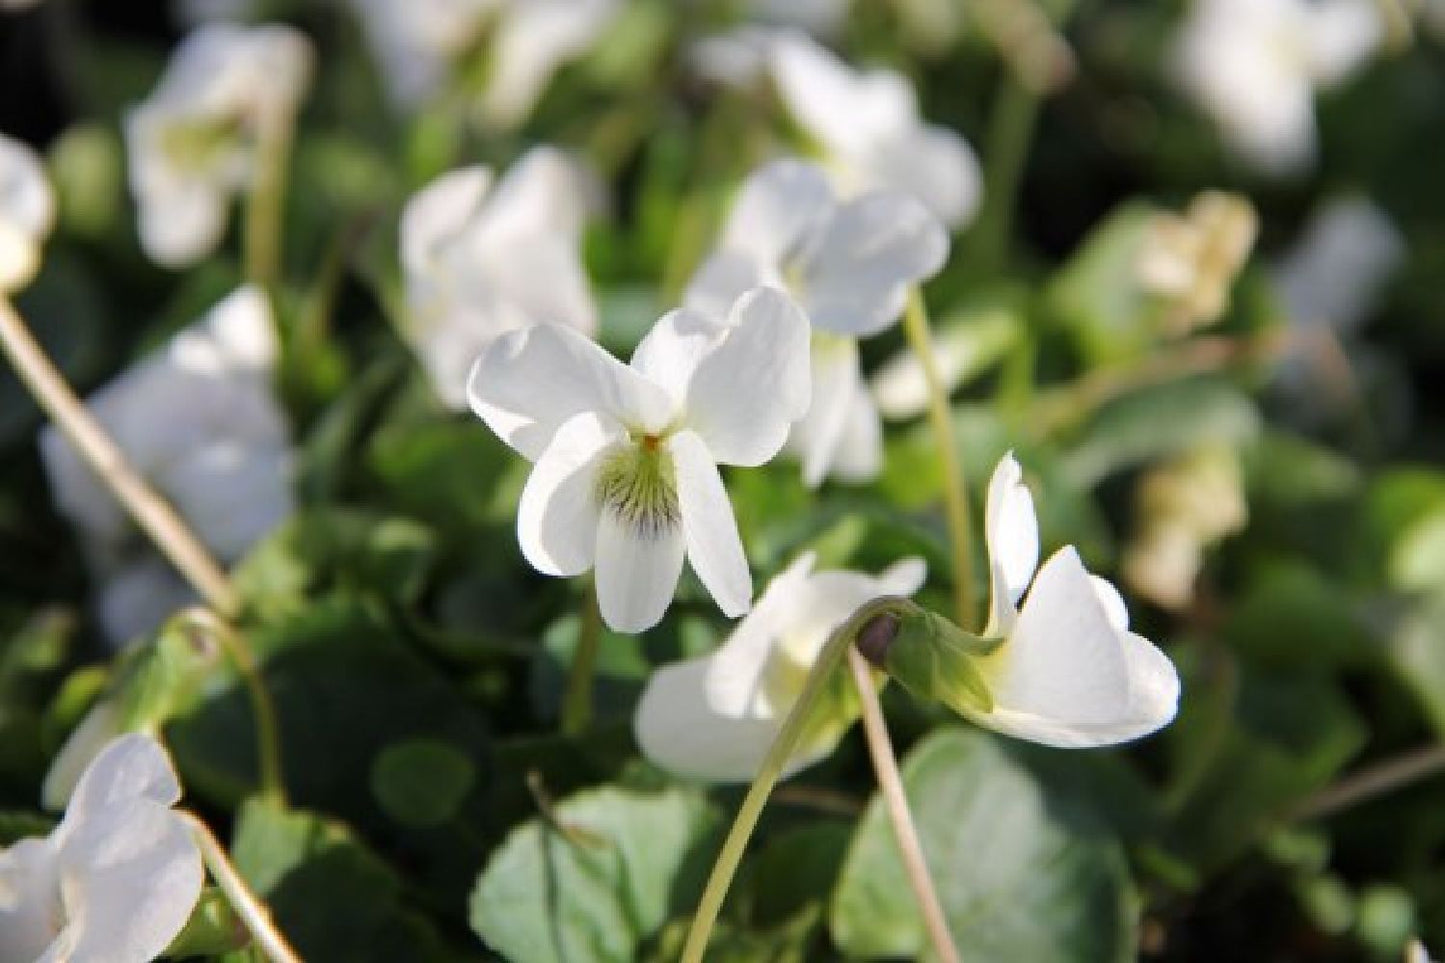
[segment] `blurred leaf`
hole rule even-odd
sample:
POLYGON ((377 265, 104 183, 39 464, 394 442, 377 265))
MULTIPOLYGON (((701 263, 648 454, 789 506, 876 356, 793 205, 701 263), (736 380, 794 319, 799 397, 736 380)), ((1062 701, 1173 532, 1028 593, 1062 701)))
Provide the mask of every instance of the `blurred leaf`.
POLYGON ((518 963, 562 963, 573 960, 624 963, 637 959, 639 946, 672 914, 691 911, 713 854, 713 834, 718 815, 699 793, 676 789, 651 794, 608 788, 576 794, 555 809, 555 824, 539 817, 516 827, 487 863, 472 894, 470 916, 473 929, 503 956, 518 963))
POLYGON ((1071 329, 1093 366, 1142 357, 1155 335, 1147 310, 1149 303, 1139 283, 1139 260, 1147 235, 1145 231, 1158 210, 1144 202, 1133 201, 1122 204, 1096 226, 1056 275, 1044 293, 1050 307, 1071 329))
POLYGON ((435 826, 445 824, 455 817, 476 781, 476 769, 468 757, 446 742, 419 739, 399 742, 388 747, 376 757, 371 773, 372 790, 383 810, 400 823, 418 826, 435 826))
POLYGON ((1223 634, 1233 648, 1246 658, 1275 667, 1298 667, 1311 671, 1327 665, 1360 664, 1372 653, 1371 638, 1348 590, 1330 579, 1315 566, 1301 560, 1281 560, 1252 567, 1226 618, 1223 634))
POLYGON ((1394 586, 1405 590, 1428 591, 1445 587, 1445 500, 1439 507, 1407 528, 1396 543, 1391 555, 1389 574, 1394 586))
POLYGON ((48 168, 55 191, 60 222, 65 230, 86 238, 100 238, 117 227, 125 201, 124 190, 125 183, 121 140, 112 128, 95 122, 81 122, 68 127, 51 146, 48 153, 48 168))
POLYGON ((451 960, 433 929, 419 916, 403 907, 400 881, 387 866, 361 844, 344 824, 313 813, 282 809, 258 798, 247 801, 240 809, 231 854, 236 867, 267 904, 277 924, 303 958, 312 961, 427 961, 451 960))
POLYGON ((746 866, 746 875, 738 884, 738 897, 746 899, 747 919, 759 929, 780 925, 806 911, 810 905, 821 905, 831 893, 838 878, 853 829, 851 825, 839 820, 819 820, 803 826, 774 834, 746 866))
POLYGON ((1396 628, 1390 642, 1391 654, 1400 673, 1422 702, 1428 719, 1439 733, 1445 734, 1445 590, 1438 590, 1407 611, 1396 628))
MULTIPOLYGON (((1051 793, 1013 748, 997 738, 976 730, 951 729, 934 733, 914 748, 903 763, 903 776, 923 844, 961 957, 973 961, 1123 961, 1135 958, 1134 896, 1119 841, 1085 801, 1051 793)), ((875 797, 856 831, 831 906, 830 925, 835 940, 848 956, 872 958, 882 956, 927 957, 928 942, 881 801, 875 797)))

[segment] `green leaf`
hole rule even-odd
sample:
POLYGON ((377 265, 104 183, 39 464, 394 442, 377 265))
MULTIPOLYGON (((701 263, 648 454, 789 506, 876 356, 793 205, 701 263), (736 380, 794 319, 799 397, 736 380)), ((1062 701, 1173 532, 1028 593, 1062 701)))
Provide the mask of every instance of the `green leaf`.
POLYGON ((449 959, 432 927, 401 904, 401 883, 390 869, 358 841, 344 824, 307 811, 285 810, 258 798, 247 801, 240 810, 231 854, 236 867, 268 905, 277 924, 305 960, 356 963, 408 960, 423 963, 449 959))
POLYGON ((717 813, 700 793, 675 788, 654 794, 606 788, 578 793, 557 807, 553 821, 537 818, 516 827, 488 862, 471 897, 470 916, 473 929, 503 956, 518 963, 564 963, 575 960, 624 963, 638 959, 639 946, 673 914, 692 910, 711 860, 717 813))
POLYGON ((1120 206, 1096 226, 1048 287, 1045 295, 1050 309, 1069 325, 1092 364, 1134 359, 1142 355, 1156 335, 1149 310, 1150 302, 1138 282, 1138 263, 1147 235, 1147 227, 1158 212, 1151 204, 1133 201, 1120 206))
POLYGON ((377 756, 371 771, 372 791, 385 812, 401 823, 418 826, 442 825, 454 818, 476 781, 476 769, 468 757, 446 742, 419 739, 403 741, 388 747, 377 756))
POLYGON ((1445 591, 1438 591, 1405 614, 1390 640, 1391 655, 1399 672, 1421 700, 1427 716, 1438 732, 1445 733, 1445 591))
MULTIPOLYGON (((965 961, 1121 961, 1134 959, 1136 938, 1133 889, 1117 837, 1085 801, 1076 796, 1052 793, 1015 747, 979 730, 946 729, 929 736, 908 755, 902 772, 921 838, 956 945, 965 961)), ((883 804, 875 797, 854 835, 831 906, 830 925, 835 942, 851 957, 930 958, 924 927, 906 879, 883 804)))
POLYGON ((1428 591, 1445 585, 1445 502, 1440 507, 1408 527, 1395 544, 1390 560, 1390 577, 1394 585, 1405 590, 1428 591))

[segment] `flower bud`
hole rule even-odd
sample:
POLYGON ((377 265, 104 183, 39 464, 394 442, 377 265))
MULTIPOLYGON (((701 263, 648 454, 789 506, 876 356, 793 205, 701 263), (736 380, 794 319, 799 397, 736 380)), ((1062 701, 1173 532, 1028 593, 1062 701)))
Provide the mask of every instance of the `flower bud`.
POLYGON ((859 630, 856 641, 859 650, 871 663, 885 671, 918 698, 940 702, 961 713, 967 710, 986 713, 993 710, 993 698, 980 670, 977 660, 995 650, 1002 640, 981 638, 964 631, 947 619, 904 599, 899 599, 895 605, 875 616, 859 630))

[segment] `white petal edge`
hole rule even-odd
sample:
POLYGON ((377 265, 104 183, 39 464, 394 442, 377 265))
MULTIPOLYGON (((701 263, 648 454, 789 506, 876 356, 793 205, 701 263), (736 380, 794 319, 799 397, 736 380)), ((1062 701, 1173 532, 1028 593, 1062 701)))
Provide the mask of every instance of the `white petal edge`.
POLYGON ((737 618, 749 610, 752 596, 752 579, 728 495, 708 446, 699 435, 689 431, 676 433, 667 444, 673 459, 680 512, 688 559, 694 571, 727 617, 737 618))
POLYGON ((642 533, 606 509, 600 512, 596 533, 595 583, 600 611, 604 622, 616 632, 639 633, 657 624, 672 601, 683 564, 686 548, 682 532, 675 527, 664 527, 654 533, 642 533))
POLYGON ((611 451, 627 437, 620 428, 592 412, 580 413, 564 423, 535 464, 522 493, 517 516, 518 541, 524 557, 538 571, 551 576, 568 577, 581 574, 593 566, 599 516, 596 492, 598 467, 611 451))
POLYGON ((986 635, 1002 634, 1009 631, 1017 614, 1016 607, 1037 567, 1039 555, 1038 525, 1031 493, 1022 480, 1022 468, 1011 453, 1007 453, 996 466, 988 487, 985 512, 985 534, 990 574, 990 617, 986 635))

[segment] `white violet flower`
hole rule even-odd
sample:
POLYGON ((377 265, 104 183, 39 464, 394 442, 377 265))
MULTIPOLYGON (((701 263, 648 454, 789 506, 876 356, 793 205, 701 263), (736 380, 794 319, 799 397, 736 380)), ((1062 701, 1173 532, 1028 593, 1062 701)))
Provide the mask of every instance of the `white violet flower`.
MULTIPOLYGON (((711 782, 751 781, 797 699, 808 675, 833 630, 863 604, 882 596, 910 596, 923 585, 927 569, 920 558, 900 561, 876 577, 849 571, 814 571, 815 555, 804 553, 771 581, 756 605, 720 647, 708 655, 662 667, 653 673, 637 707, 633 728, 643 753, 657 765, 683 776, 711 782)), ((834 699, 816 712, 815 719, 785 770, 791 774, 828 756, 859 715, 856 699, 834 699)))
POLYGON ((948 238, 942 227, 920 202, 894 191, 875 191, 840 203, 819 167, 786 159, 757 170, 742 186, 716 251, 702 264, 686 291, 683 303, 718 319, 741 292, 761 283, 789 292, 812 323, 812 402, 805 418, 796 425, 789 446, 801 456, 805 481, 816 487, 829 473, 852 481, 876 477, 882 465, 882 424, 859 367, 857 339, 877 334, 895 322, 904 309, 909 288, 937 272, 947 258, 948 238))
POLYGON ((985 520, 990 580, 990 618, 983 636, 1004 638, 998 648, 977 662, 994 704, 992 711, 966 713, 976 724, 1016 737, 1053 746, 1076 747, 1108 745, 1150 734, 1168 723, 1176 713, 1180 682, 1172 662, 1154 644, 1128 630, 1128 611, 1121 596, 1108 581, 1088 573, 1072 545, 1058 551, 1036 570, 1039 554, 1038 529, 1032 498, 1012 455, 1002 458, 988 488, 985 520))
POLYGON ((53 226, 55 215, 54 197, 39 157, 25 144, 0 134, 0 296, 19 290, 32 280, 40 265, 40 248, 53 226))
POLYGON ((967 142, 950 128, 925 123, 919 116, 916 92, 907 78, 897 72, 881 69, 858 71, 801 32, 779 32, 771 42, 768 57, 772 78, 791 115, 824 150, 827 163, 847 192, 886 187, 917 196, 950 230, 963 227, 974 217, 981 199, 982 177, 977 158, 967 142))
POLYGON ((130 162, 130 185, 139 209, 140 243, 151 258, 166 267, 185 267, 212 253, 224 233, 231 199, 249 188, 255 175, 257 142, 292 121, 311 74, 313 51, 306 37, 288 26, 271 25, 251 27, 215 22, 194 30, 179 44, 166 71, 149 98, 125 116, 125 133, 130 162))
POLYGON ((112 741, 89 765, 70 799, 64 818, 48 837, 24 839, 0 853, 0 963, 67 961, 71 963, 145 963, 161 955, 184 927, 200 895, 205 876, 202 858, 185 818, 171 809, 181 796, 181 788, 165 750, 150 736, 130 734, 112 741))
POLYGON ((457 410, 466 408, 466 379, 471 363, 486 344, 502 333, 542 322, 565 324, 590 335, 596 328, 596 315, 581 258, 582 230, 591 205, 591 184, 579 161, 554 148, 537 147, 526 154, 498 181, 487 167, 471 167, 443 174, 412 197, 401 216, 400 239, 408 312, 406 332, 442 400, 457 410))
POLYGON ((808 323, 798 308, 785 296, 764 287, 741 296, 732 307, 726 324, 684 308, 660 318, 625 366, 579 332, 559 325, 540 325, 505 334, 486 349, 475 365, 467 387, 472 409, 504 441, 535 464, 518 506, 518 536, 524 557, 543 574, 572 577, 593 568, 602 619, 616 631, 639 632, 657 624, 671 601, 685 558, 724 612, 733 618, 749 610, 752 591, 751 576, 718 464, 755 467, 771 459, 782 447, 790 424, 805 413, 809 401, 808 323))
POLYGON ((1312 213, 1301 235, 1276 266, 1274 277, 1289 322, 1303 330, 1332 329, 1342 334, 1354 333, 1365 322, 1385 283, 1405 259, 1405 242, 1384 211, 1366 197, 1342 196, 1325 201, 1312 213))
POLYGON ((1341 82, 1381 45, 1385 29, 1378 6, 1373 0, 1194 0, 1191 12, 1171 52, 1172 69, 1181 86, 1215 122, 1231 150, 1250 165, 1272 175, 1287 175, 1311 167, 1318 146, 1313 101, 1315 90, 1341 82))
MULTIPOLYGON (((203 541, 223 562, 233 562, 294 509, 289 477, 292 457, 286 416, 273 396, 270 383, 277 350, 270 312, 262 292, 246 285, 218 304, 204 319, 177 335, 165 349, 128 370, 86 399, 88 407, 136 470, 170 500, 203 541)), ((41 435, 41 452, 57 506, 79 530, 94 574, 101 580, 100 617, 108 636, 117 644, 154 628, 173 610, 195 598, 147 544, 139 544, 127 513, 56 427, 48 426, 41 435)))

